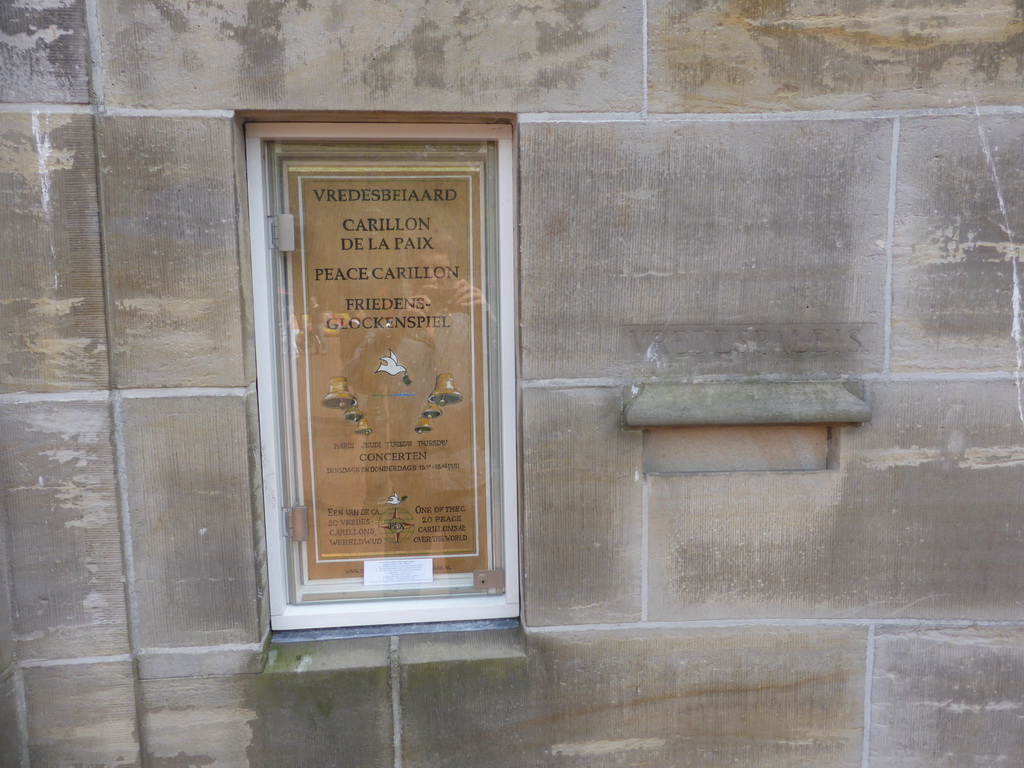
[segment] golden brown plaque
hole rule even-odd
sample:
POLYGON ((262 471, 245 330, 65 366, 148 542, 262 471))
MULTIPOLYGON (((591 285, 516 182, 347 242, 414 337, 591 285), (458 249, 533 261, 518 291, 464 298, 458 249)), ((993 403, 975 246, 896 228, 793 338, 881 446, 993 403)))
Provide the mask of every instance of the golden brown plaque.
POLYGON ((366 558, 432 556, 435 575, 465 573, 488 567, 486 345, 488 307, 484 299, 481 178, 479 166, 449 167, 400 165, 364 167, 339 162, 288 166, 288 200, 297 228, 297 248, 291 257, 291 372, 296 393, 297 460, 312 518, 305 560, 309 579, 361 578, 366 558))

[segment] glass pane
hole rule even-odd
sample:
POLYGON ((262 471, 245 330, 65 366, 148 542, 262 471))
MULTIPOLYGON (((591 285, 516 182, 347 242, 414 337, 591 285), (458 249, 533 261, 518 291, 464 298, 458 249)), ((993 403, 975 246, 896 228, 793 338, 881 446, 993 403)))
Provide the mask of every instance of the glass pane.
POLYGON ((282 379, 289 394, 287 432, 291 437, 289 476, 293 503, 308 508, 309 540, 292 548, 295 602, 474 593, 474 572, 499 568, 500 528, 494 521, 496 492, 493 483, 498 410, 491 393, 498 359, 492 316, 495 298, 491 149, 486 143, 453 145, 279 144, 273 154, 280 210, 294 215, 296 246, 281 270, 278 293, 282 307, 282 379))

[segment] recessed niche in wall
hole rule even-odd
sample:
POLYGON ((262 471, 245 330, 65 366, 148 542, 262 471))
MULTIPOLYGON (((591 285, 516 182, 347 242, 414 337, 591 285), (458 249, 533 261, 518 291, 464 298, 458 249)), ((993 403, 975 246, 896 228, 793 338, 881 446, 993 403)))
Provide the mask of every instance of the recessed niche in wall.
POLYGON ((807 471, 831 469, 837 464, 838 425, 856 425, 870 420, 870 408, 855 385, 838 382, 756 382, 691 384, 658 382, 634 387, 627 393, 623 416, 624 427, 643 429, 643 470, 651 474, 675 474, 697 472, 762 471, 807 471))
POLYGON ((514 142, 510 124, 249 123, 246 128, 259 400, 272 629, 287 630, 512 618, 519 616, 517 457, 515 362, 514 142))
POLYGON ((757 425, 750 426, 676 427, 647 429, 643 437, 643 471, 649 474, 671 474, 699 472, 817 470, 832 468, 833 445, 830 439, 831 428, 825 425, 757 425))

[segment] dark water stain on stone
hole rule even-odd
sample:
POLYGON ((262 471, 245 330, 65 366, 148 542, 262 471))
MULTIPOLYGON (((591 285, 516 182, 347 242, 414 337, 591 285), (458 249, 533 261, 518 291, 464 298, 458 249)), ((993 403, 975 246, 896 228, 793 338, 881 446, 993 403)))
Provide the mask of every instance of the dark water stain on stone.
MULTIPOLYGON (((727 85, 738 101, 744 100, 739 91, 755 74, 770 74, 775 94, 787 101, 795 97, 851 93, 882 94, 895 91, 936 91, 941 88, 974 89, 982 82, 998 89, 1012 87, 1024 72, 1024 0, 1014 0, 1011 21, 966 30, 963 38, 956 34, 958 13, 964 13, 969 3, 937 3, 933 13, 928 14, 931 4, 913 0, 894 0, 886 5, 888 17, 871 19, 878 6, 864 0, 845 0, 840 11, 819 16, 791 11, 792 3, 785 0, 680 0, 667 9, 662 21, 652 26, 652 38, 667 56, 667 77, 679 96, 696 95, 709 87, 727 85), (751 76, 726 76, 725 69, 734 62, 724 53, 697 47, 691 33, 698 17, 730 36, 748 36, 761 50, 744 63, 751 76)), ((980 15, 976 24, 985 24, 980 15)))
POLYGON ((580 72, 578 67, 568 64, 564 66, 541 68, 534 79, 533 84, 538 87, 548 89, 566 88, 571 89, 577 86, 580 72))
POLYGON ((788 0, 732 0, 731 9, 735 14, 748 19, 762 19, 767 17, 776 16, 786 12, 789 4, 788 0))
POLYGON ((361 77, 362 81, 370 90, 375 95, 386 98, 389 94, 396 77, 398 48, 393 46, 370 56, 363 64, 361 77))
POLYGON ((233 247, 235 235, 233 228, 224 226, 223 219, 230 211, 233 199, 233 189, 228 180, 215 177, 200 177, 158 189, 148 190, 140 198, 140 206, 129 216, 107 216, 107 232, 122 235, 132 235, 150 238, 183 239, 200 248, 219 249, 233 247))
MULTIPOLYGON (((997 83, 1002 66, 1007 59, 1015 60, 1017 74, 1024 70, 1024 33, 1018 22, 1003 29, 996 40, 951 42, 926 33, 913 32, 894 23, 891 34, 841 26, 795 28, 782 20, 771 23, 751 25, 751 33, 761 42, 764 52, 776 51, 774 76, 806 78, 805 73, 830 64, 837 74, 835 85, 872 89, 885 80, 886 67, 902 65, 909 69, 910 86, 927 87, 945 66, 958 58, 964 59, 990 83, 997 83)), ((807 88, 812 92, 832 92, 820 81, 807 88)))
POLYGON ((564 20, 553 23, 542 21, 535 22, 537 34, 537 52, 541 55, 550 55, 581 44, 591 35, 584 24, 586 15, 600 6, 600 2, 596 0, 585 2, 571 2, 560 0, 554 8, 564 20))
POLYGON ((310 672, 288 672, 257 675, 247 697, 247 708, 257 713, 252 725, 253 741, 246 749, 252 768, 277 768, 288 765, 305 766, 345 765, 358 766, 383 766, 392 764, 392 715, 389 698, 389 671, 387 666, 310 672), (345 760, 338 762, 338 755, 344 755, 345 760))
MULTIPOLYGON (((280 99, 284 96, 285 56, 285 41, 281 15, 290 4, 284 0, 249 0, 246 7, 245 25, 238 26, 225 21, 221 23, 221 29, 231 34, 242 47, 241 72, 242 91, 252 94, 259 102, 272 102, 280 99)), ((294 6, 300 10, 308 9, 308 2, 303 1, 294 6)))
POLYGON ((975 71, 983 74, 988 82, 993 83, 997 81, 1003 65, 1008 59, 1015 62, 1014 74, 1019 78, 1024 71, 1024 30, 1011 35, 1003 41, 978 44, 970 53, 975 71))
POLYGON ((413 82, 416 87, 444 88, 445 48, 447 37, 435 20, 423 20, 411 31, 409 43, 413 56, 415 70, 413 82))
POLYGON ((187 32, 189 28, 189 21, 187 13, 178 5, 168 0, 152 0, 152 6, 156 9, 160 16, 170 27, 174 32, 181 33, 187 32))
POLYGON ((22 7, 7 2, 0 13, 0 33, 9 37, 36 37, 33 46, 25 48, 0 42, 0 73, 0 100, 30 102, 56 100, 84 101, 88 99, 88 66, 89 56, 86 32, 84 0, 76 0, 67 6, 54 8, 22 7), (47 30, 56 30, 56 35, 47 39, 47 30))

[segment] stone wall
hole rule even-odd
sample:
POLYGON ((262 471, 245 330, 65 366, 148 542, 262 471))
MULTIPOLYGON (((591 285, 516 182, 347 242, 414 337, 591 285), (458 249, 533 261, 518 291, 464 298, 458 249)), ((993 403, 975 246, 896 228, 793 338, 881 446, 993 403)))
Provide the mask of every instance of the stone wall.
POLYGON ((0 10, 0 242, 6 257, 0 297, 0 488, 0 766, 325 766, 701 766, 931 768, 1024 763, 1024 514, 1024 341, 1020 265, 1024 218, 1024 6, 1014 0, 646 0, 515 3, 158 2, 154 0, 12 0, 0 10), (242 139, 246 120, 362 119, 505 119, 517 124, 523 591, 522 628, 290 643, 269 637, 242 139), (622 404, 637 382, 811 381, 855 382, 873 409, 870 424, 832 428, 828 470, 644 474, 645 433, 621 427, 622 404), (659 343, 649 329, 675 329, 659 343))

